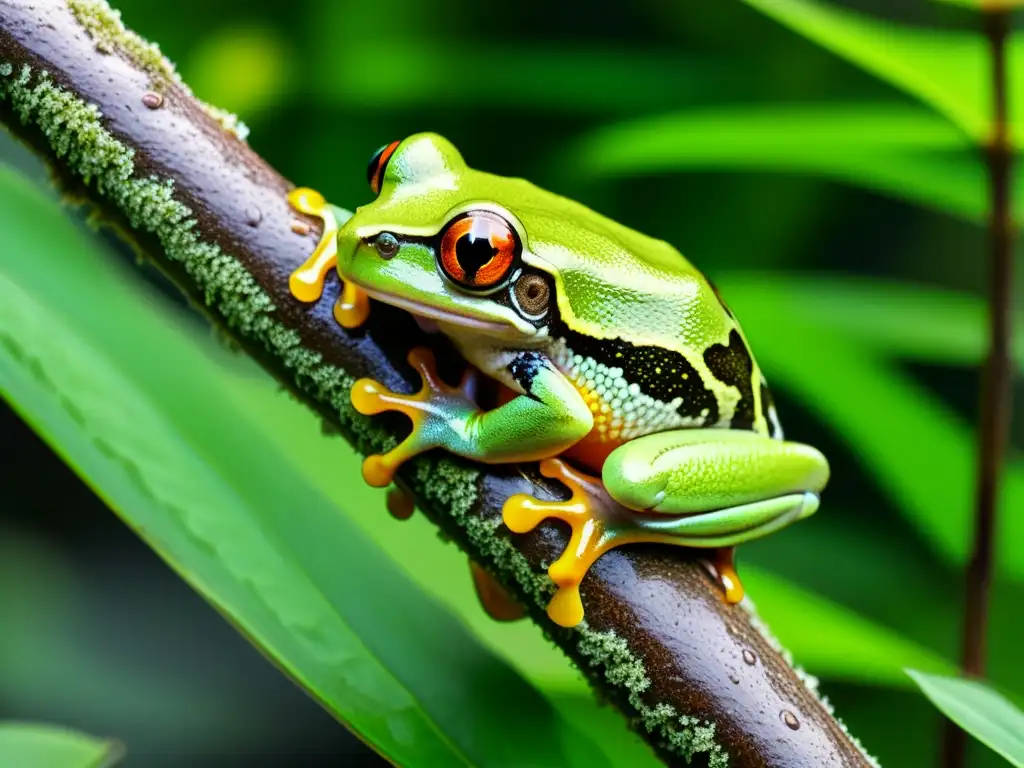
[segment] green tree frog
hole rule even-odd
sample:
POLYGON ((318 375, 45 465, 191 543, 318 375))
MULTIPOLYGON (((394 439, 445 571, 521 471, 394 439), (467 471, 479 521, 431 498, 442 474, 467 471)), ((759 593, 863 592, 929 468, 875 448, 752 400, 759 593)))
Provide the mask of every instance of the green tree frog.
MULTIPOLYGON (((558 625, 574 626, 584 618, 579 585, 588 568, 606 551, 626 543, 656 542, 726 551, 815 513, 830 471, 825 457, 813 447, 784 440, 768 387, 734 315, 708 280, 669 244, 638 233, 572 201, 517 178, 506 178, 469 168, 455 147, 437 134, 420 133, 382 147, 371 161, 367 176, 376 199, 344 216, 311 190, 298 188, 289 196, 294 207, 325 219, 324 238, 309 260, 291 276, 291 290, 300 301, 318 300, 327 271, 334 266, 346 286, 334 313, 343 327, 359 326, 370 309, 367 297, 408 310, 427 328, 447 335, 471 367, 502 384, 507 396, 489 411, 476 406, 470 376, 454 388, 438 378, 430 352, 415 348, 408 357, 423 379, 422 389, 414 395, 395 394, 373 380, 358 380, 350 397, 360 413, 403 412, 413 421, 413 432, 391 452, 366 458, 362 474, 372 486, 388 486, 401 463, 434 447, 485 463, 540 461, 540 472, 567 485, 572 498, 556 502, 518 494, 504 503, 503 522, 512 532, 528 532, 549 517, 570 525, 571 543, 547 571, 558 588, 547 612, 558 625)), ((742 589, 727 559, 718 562, 728 601, 741 600, 742 589)))

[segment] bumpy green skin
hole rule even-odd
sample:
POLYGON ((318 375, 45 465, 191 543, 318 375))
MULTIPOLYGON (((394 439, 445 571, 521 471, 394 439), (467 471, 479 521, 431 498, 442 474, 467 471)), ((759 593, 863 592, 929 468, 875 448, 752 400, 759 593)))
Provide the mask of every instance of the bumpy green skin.
POLYGON ((766 384, 735 319, 708 280, 669 244, 643 236, 582 206, 522 181, 471 170, 451 144, 435 134, 417 134, 400 143, 382 171, 379 198, 357 210, 338 233, 338 272, 374 297, 436 322, 469 362, 520 395, 492 411, 483 412, 468 398, 443 397, 424 410, 416 441, 424 449, 437 446, 478 461, 500 463, 555 457, 582 439, 612 449, 601 476, 611 497, 631 510, 671 514, 675 519, 637 518, 637 525, 673 535, 691 546, 721 547, 756 538, 815 512, 829 473, 826 459, 812 447, 783 441, 766 384), (512 226, 522 245, 520 262, 507 281, 486 292, 468 290, 446 277, 439 263, 443 230, 457 215, 480 210, 498 214, 512 226), (540 275, 553 286, 554 300, 541 318, 521 311, 513 285, 525 275, 540 275), (378 248, 382 233, 390 248, 378 248))

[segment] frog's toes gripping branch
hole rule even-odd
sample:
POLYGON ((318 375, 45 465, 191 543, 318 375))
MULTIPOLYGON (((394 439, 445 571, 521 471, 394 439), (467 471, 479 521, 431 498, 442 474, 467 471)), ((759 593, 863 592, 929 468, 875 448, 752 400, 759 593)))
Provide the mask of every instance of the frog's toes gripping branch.
MULTIPOLYGON (((290 291, 295 298, 307 303, 315 302, 322 296, 326 274, 337 265, 337 233, 340 225, 352 215, 348 212, 330 205, 320 193, 309 188, 299 187, 288 193, 288 200, 292 207, 301 212, 321 219, 323 223, 323 233, 316 248, 304 264, 292 273, 289 283, 290 291)), ((348 329, 357 328, 365 322, 369 314, 369 296, 352 282, 346 281, 333 310, 334 317, 341 326, 348 329)))
MULTIPOLYGON (((548 616, 557 624, 567 627, 576 626, 584 618, 579 586, 587 571, 602 554, 621 545, 635 543, 661 543, 680 544, 675 536, 638 525, 636 513, 621 505, 610 496, 600 480, 578 471, 560 459, 548 459, 540 462, 540 472, 546 477, 558 480, 568 487, 572 495, 565 501, 549 501, 522 494, 509 498, 504 505, 502 512, 505 525, 515 533, 525 533, 534 529, 544 520, 550 518, 561 520, 571 527, 571 538, 561 557, 549 567, 548 574, 559 588, 548 607, 548 616)), ((737 598, 742 599, 742 587, 737 598)))
POLYGON ((369 456, 363 463, 363 477, 370 486, 384 487, 391 483, 397 469, 410 458, 436 447, 450 447, 458 438, 454 431, 480 410, 471 397, 475 388, 475 370, 468 369, 458 387, 450 387, 438 377, 433 353, 422 347, 411 350, 407 358, 409 363, 420 375, 423 385, 420 391, 411 395, 394 393, 372 379, 360 379, 352 386, 351 399, 356 410, 365 415, 373 415, 385 412, 397 412, 405 414, 411 419, 413 427, 409 436, 388 453, 369 456))

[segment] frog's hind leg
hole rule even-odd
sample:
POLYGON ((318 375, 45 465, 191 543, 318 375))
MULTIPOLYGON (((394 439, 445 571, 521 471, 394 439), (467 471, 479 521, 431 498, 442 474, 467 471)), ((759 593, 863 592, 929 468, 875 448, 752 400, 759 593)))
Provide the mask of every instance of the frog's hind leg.
POLYGON ((682 545, 716 550, 708 561, 726 592, 728 602, 738 602, 744 595, 734 564, 734 547, 740 543, 760 538, 814 513, 829 473, 827 461, 816 449, 806 445, 772 439, 753 432, 709 429, 658 433, 642 437, 613 452, 603 467, 603 478, 609 494, 626 507, 641 513, 634 522, 650 534, 661 534, 682 545))
POLYGON ((815 512, 818 495, 828 481, 829 469, 825 457, 812 446, 770 438, 748 430, 702 429, 654 433, 628 442, 611 453, 603 467, 603 480, 610 495, 623 505, 638 512, 658 513, 652 523, 699 542, 696 546, 727 546, 758 537, 761 527, 792 511, 798 519, 815 512), (665 514, 685 516, 679 525, 664 521, 665 514))
POLYGON ((712 564, 730 602, 742 600, 743 591, 732 564, 729 549, 740 543, 761 537, 813 513, 818 507, 818 495, 828 478, 828 466, 823 456, 810 446, 773 440, 755 433, 723 430, 689 430, 654 434, 625 443, 610 454, 603 467, 602 481, 581 473, 559 460, 550 459, 541 463, 541 474, 559 480, 572 491, 568 501, 547 501, 520 494, 509 499, 502 510, 506 527, 519 534, 531 530, 548 517, 569 523, 572 533, 568 547, 547 572, 559 588, 548 608, 549 617, 562 626, 575 626, 584 616, 578 587, 589 568, 603 553, 621 545, 635 543, 662 543, 718 550, 712 564))

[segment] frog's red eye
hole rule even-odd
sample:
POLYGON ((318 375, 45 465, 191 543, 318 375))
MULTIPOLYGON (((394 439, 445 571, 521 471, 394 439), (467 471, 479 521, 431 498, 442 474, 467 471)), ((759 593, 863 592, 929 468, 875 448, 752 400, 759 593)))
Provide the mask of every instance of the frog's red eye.
POLYGON ((475 289, 486 289, 496 286, 509 275, 516 263, 521 251, 521 244, 513 227, 497 214, 485 211, 477 211, 464 214, 448 223, 443 233, 440 246, 439 261, 444 272, 451 280, 464 287, 475 289))
POLYGON ((370 159, 367 169, 367 180, 374 194, 379 194, 383 176, 390 158, 401 141, 395 141, 378 149, 370 159))

